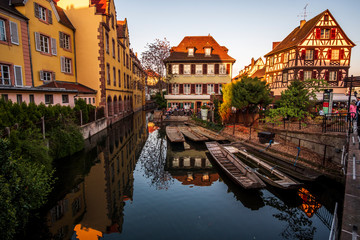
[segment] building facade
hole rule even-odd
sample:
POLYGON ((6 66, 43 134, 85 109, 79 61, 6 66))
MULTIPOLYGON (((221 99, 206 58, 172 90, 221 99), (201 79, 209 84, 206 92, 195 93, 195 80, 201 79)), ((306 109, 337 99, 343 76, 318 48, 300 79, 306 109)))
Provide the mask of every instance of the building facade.
POLYGON ((253 57, 251 60, 251 63, 243 68, 243 69, 239 71, 239 74, 235 77, 233 79, 234 81, 238 80, 243 76, 247 76, 253 78, 258 77, 256 78, 262 79, 264 78, 265 72, 265 66, 264 62, 261 57, 256 60, 255 61, 253 57))
POLYGON ((164 96, 167 101, 168 107, 173 107, 189 109, 197 111, 201 106, 210 102, 210 95, 215 94, 221 94, 222 85, 231 82, 232 70, 232 66, 236 60, 228 55, 228 50, 225 46, 220 46, 213 37, 209 36, 188 36, 183 39, 178 46, 171 48, 169 57, 164 60, 167 71, 167 79, 169 79, 168 90, 168 94, 164 96))
POLYGON ((274 95, 278 97, 285 88, 295 79, 305 80, 308 79, 325 79, 329 84, 329 88, 333 89, 334 93, 345 94, 347 86, 344 80, 348 75, 350 64, 351 50, 355 45, 346 35, 328 9, 308 21, 302 20, 299 27, 295 28, 282 42, 274 43, 272 51, 265 55, 266 59, 266 70, 265 77, 274 95))

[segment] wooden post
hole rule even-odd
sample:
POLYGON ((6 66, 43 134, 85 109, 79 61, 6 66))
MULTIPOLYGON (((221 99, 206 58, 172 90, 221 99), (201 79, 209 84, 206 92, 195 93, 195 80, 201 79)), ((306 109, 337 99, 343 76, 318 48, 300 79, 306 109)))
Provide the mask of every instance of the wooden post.
POLYGON ((45 124, 44 117, 45 116, 41 117, 42 125, 42 129, 43 139, 45 139, 45 124))
POLYGON ((81 109, 80 111, 80 126, 84 125, 83 124, 82 111, 81 109))
POLYGON ((9 138, 10 136, 10 132, 11 132, 9 127, 6 127, 5 129, 6 133, 8 136, 9 138))

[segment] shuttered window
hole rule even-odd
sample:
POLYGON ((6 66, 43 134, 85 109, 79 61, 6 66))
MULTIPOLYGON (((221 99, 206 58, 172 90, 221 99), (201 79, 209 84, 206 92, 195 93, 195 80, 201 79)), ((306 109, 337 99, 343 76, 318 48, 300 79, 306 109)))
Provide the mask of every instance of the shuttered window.
POLYGON ((6 22, 4 20, 0 19, 0 41, 5 41, 7 40, 6 35, 6 22))
POLYGON ((191 84, 191 94, 195 94, 195 84, 191 84))
POLYGON ((22 75, 22 67, 20 66, 14 66, 15 82, 16 86, 23 86, 22 75))
POLYGON ((62 32, 59 32, 59 44, 60 48, 66 49, 67 50, 71 50, 71 43, 70 39, 71 41, 70 35, 67 34, 62 32))
POLYGON ((19 41, 18 28, 17 23, 13 22, 10 21, 10 29, 11 39, 11 43, 18 45, 19 45, 19 41))
MULTIPOLYGON (((215 74, 219 74, 219 64, 215 64, 215 74)), ((210 71, 210 68, 209 69, 210 71)))
POLYGON ((34 3, 34 9, 35 17, 50 24, 54 23, 53 22, 52 17, 52 11, 36 3, 34 3))
POLYGON ((206 75, 207 73, 207 64, 203 64, 203 74, 206 75))
POLYGON ((230 74, 230 64, 227 64, 226 67, 226 74, 230 74))
POLYGON ((332 28, 331 31, 330 37, 331 39, 335 39, 336 37, 336 28, 332 28))
POLYGON ((191 64, 191 74, 195 74, 195 64, 191 64))
POLYGON ((203 84, 203 89, 202 94, 207 94, 207 84, 203 84))
MULTIPOLYGON (((72 72, 72 59, 61 56, 60 61, 61 59, 61 72, 66 73, 67 73, 71 74, 72 72)), ((110 73, 108 76, 110 77, 110 73)))
POLYGON ((0 85, 11 85, 10 74, 10 69, 8 65, 1 65, 0 63, 0 85))
POLYGON ((57 48, 56 39, 55 38, 51 38, 51 47, 52 55, 57 55, 57 48))
POLYGON ((320 39, 321 35, 321 29, 320 28, 316 28, 315 33, 315 37, 316 39, 320 39))

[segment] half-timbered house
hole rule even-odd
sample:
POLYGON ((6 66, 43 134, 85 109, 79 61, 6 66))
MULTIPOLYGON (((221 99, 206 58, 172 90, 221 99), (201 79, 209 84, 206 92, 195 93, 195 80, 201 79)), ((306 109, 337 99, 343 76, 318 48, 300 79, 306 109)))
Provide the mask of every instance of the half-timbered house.
POLYGON ((296 28, 282 41, 277 43, 273 43, 273 49, 266 56, 266 70, 265 77, 274 95, 280 95, 283 90, 295 79, 303 80, 310 79, 323 79, 329 82, 329 88, 333 89, 334 93, 346 93, 346 84, 344 80, 349 74, 351 50, 355 45, 347 36, 328 9, 326 10, 308 21, 304 20, 300 20, 300 25, 296 28))

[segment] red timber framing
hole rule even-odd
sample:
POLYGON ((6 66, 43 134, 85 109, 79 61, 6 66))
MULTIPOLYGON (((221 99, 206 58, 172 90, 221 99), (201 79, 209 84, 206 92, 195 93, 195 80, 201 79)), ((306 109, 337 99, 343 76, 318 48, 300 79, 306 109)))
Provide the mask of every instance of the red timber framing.
POLYGON ((346 35, 328 10, 320 14, 295 29, 278 45, 269 53, 265 55, 266 59, 266 70, 265 77, 271 89, 277 89, 286 88, 293 80, 298 79, 302 80, 310 78, 321 79, 327 80, 331 88, 342 88, 347 87, 343 80, 348 76, 350 66, 351 50, 355 45, 346 35))

